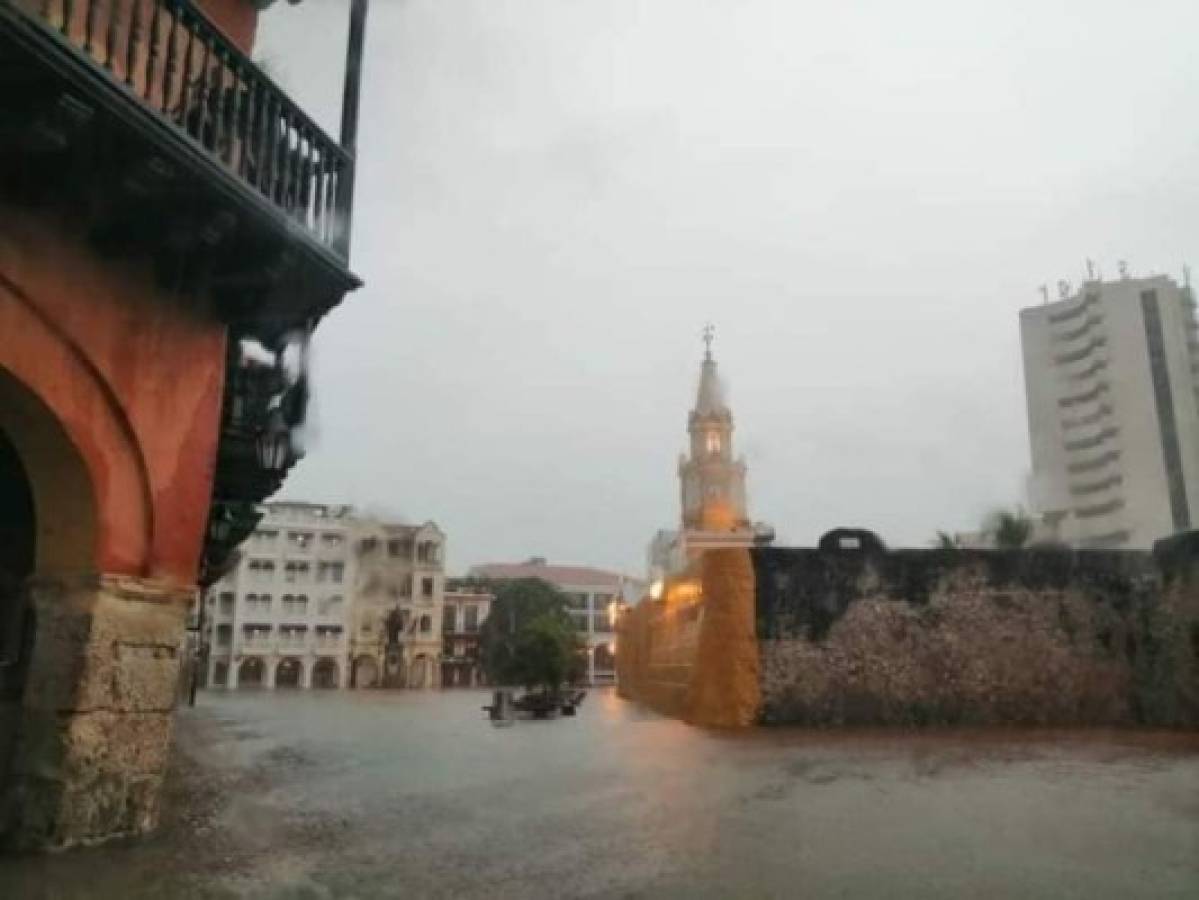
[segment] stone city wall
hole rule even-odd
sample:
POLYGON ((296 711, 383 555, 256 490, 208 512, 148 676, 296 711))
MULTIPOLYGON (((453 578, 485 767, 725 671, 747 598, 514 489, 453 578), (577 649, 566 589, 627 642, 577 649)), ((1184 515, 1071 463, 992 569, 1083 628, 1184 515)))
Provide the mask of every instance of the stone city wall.
POLYGON ((913 725, 958 724, 1128 725, 1199 727, 1199 532, 1161 542, 1153 553, 1053 549, 1020 551, 926 550, 887 551, 867 532, 848 532, 850 547, 828 539, 817 549, 764 548, 706 554, 697 580, 699 596, 688 603, 644 602, 622 622, 618 655, 622 694, 698 724, 913 725))
POLYGON ((644 703, 664 713, 702 726, 733 727, 753 724, 758 710, 758 654, 753 632, 753 572, 749 556, 744 550, 716 550, 706 553, 698 570, 668 584, 660 601, 646 600, 626 613, 618 625, 617 672, 619 695, 644 703))

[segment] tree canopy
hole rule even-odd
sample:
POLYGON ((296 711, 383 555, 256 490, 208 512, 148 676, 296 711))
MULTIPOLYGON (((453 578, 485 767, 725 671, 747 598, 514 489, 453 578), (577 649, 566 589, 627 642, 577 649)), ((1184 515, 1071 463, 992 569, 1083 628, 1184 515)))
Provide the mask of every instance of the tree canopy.
POLYGON ((576 680, 581 674, 583 649, 568 611, 569 599, 554 586, 540 579, 528 578, 495 584, 495 598, 480 633, 482 664, 490 680, 496 684, 518 684, 530 689, 539 688, 554 692, 564 683, 576 680))

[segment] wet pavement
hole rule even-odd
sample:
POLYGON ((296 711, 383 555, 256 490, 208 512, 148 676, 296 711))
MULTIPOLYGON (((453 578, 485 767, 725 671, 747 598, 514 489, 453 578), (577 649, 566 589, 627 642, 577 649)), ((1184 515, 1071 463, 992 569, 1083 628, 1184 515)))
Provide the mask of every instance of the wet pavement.
POLYGON ((1037 897, 1068 898, 1199 897, 1199 734, 1014 731, 916 733, 761 730, 733 735, 701 731, 661 718, 601 690, 590 695, 577 718, 494 728, 480 710, 488 695, 473 692, 208 694, 180 716, 175 761, 161 833, 142 841, 45 857, 0 860, 0 897, 538 898, 543 897, 1037 897))

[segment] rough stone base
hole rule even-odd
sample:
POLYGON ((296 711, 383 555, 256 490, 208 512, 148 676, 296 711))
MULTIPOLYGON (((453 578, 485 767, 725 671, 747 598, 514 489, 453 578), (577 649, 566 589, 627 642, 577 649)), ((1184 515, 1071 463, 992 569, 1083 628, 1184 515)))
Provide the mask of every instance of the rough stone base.
POLYGON ((40 580, 30 586, 37 615, 36 641, 24 697, 12 772, 4 806, 5 844, 11 849, 55 849, 143 833, 157 825, 160 787, 168 756, 186 612, 193 592, 140 579, 94 576, 87 578, 40 580))

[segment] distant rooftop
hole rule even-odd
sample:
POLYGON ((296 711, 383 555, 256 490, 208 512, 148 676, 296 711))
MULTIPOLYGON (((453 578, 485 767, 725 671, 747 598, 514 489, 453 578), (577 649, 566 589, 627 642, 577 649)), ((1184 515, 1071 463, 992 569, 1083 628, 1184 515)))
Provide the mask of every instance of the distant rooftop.
POLYGON ((635 580, 619 573, 590 567, 570 565, 551 565, 542 557, 534 557, 522 563, 488 563, 472 567, 470 571, 471 576, 505 580, 513 580, 523 578, 539 578, 560 587, 571 586, 601 587, 618 589, 623 581, 635 580))
POLYGON ((323 518, 342 518, 355 516, 354 506, 342 504, 322 504, 303 501, 270 501, 262 505, 270 513, 301 513, 323 518))

